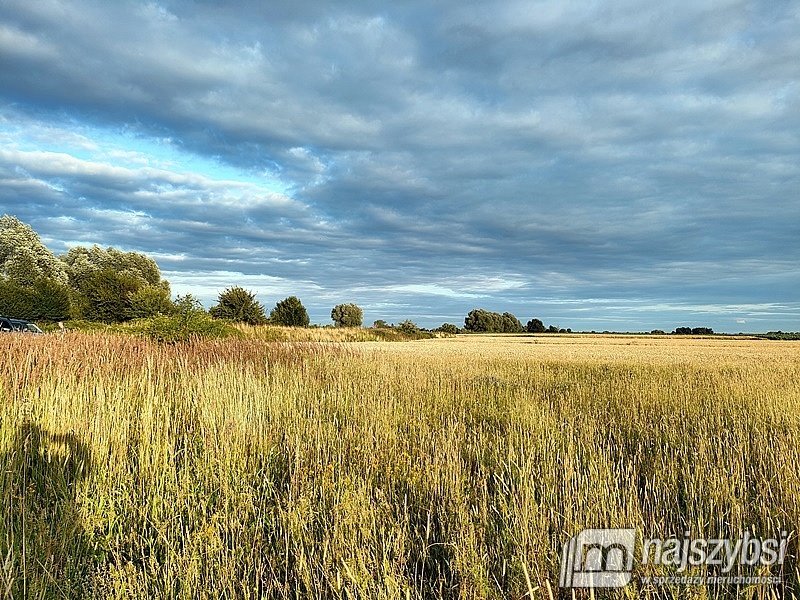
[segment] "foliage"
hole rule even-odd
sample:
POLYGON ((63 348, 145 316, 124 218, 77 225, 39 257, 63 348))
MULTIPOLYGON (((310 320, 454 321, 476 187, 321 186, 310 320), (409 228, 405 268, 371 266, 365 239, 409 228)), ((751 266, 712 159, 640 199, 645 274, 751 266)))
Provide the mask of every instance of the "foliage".
POLYGON ((375 321, 374 320, 372 327, 378 329, 385 329, 390 327, 390 326, 385 320, 379 319, 375 321))
POLYGON ((363 312, 361 308, 354 303, 336 305, 331 312, 331 317, 337 327, 361 327, 363 323, 363 312))
POLYGON ((415 334, 421 331, 417 324, 412 321, 407 319, 398 324, 396 328, 400 331, 407 334, 415 334))
POLYGON ((209 310, 211 316, 216 319, 226 319, 251 325, 264 325, 267 321, 264 308, 256 299, 254 292, 235 286, 226 289, 218 295, 218 303, 209 310))
POLYGON ((434 331, 445 333, 452 334, 459 334, 459 329, 456 325, 449 323, 444 323, 434 331))
POLYGON ((81 294, 85 300, 84 312, 81 316, 87 319, 108 323, 121 322, 135 318, 132 297, 142 288, 141 281, 131 274, 110 269, 92 272, 81 283, 81 294))
POLYGON ((713 335, 713 329, 705 327, 698 327, 694 328, 684 327, 677 327, 673 333, 676 335, 713 335))
POLYGON ((800 340, 800 332, 789 332, 775 331, 771 331, 763 335, 762 333, 756 337, 773 340, 800 340))
POLYGON ((546 329, 542 321, 538 318, 534 318, 529 320, 526 326, 525 330, 529 333, 542 333, 546 331, 546 329))
POLYGON ((523 331, 522 326, 517 317, 510 313, 506 312, 502 314, 481 309, 472 309, 465 319, 465 330, 472 332, 503 333, 518 333, 523 331))
POLYGON ((132 318, 145 318, 150 316, 163 315, 169 315, 176 309, 169 296, 169 290, 157 285, 145 285, 130 295, 130 314, 132 318))
POLYGON ((134 252, 123 252, 111 247, 104 249, 95 245, 90 248, 82 247, 73 247, 61 258, 68 274, 70 285, 74 291, 73 302, 73 313, 75 317, 106 322, 119 322, 172 312, 169 283, 162 279, 158 265, 147 256, 134 252))
POLYGON ((53 279, 40 278, 36 280, 29 286, 24 286, 9 280, 0 280, 0 314, 11 317, 35 321, 59 321, 67 319, 70 313, 70 291, 66 286, 53 279))
POLYGON ((71 285, 76 289, 82 289, 84 281, 97 272, 112 270, 126 275, 136 280, 142 285, 162 286, 169 291, 169 286, 167 282, 161 279, 160 271, 155 261, 143 254, 134 252, 123 252, 112 247, 104 249, 96 245, 90 248, 80 246, 71 248, 61 259, 66 266, 67 271, 71 285))
POLYGON ((223 322, 214 319, 204 310, 197 299, 191 295, 177 297, 172 314, 164 314, 138 320, 130 324, 129 328, 134 332, 140 333, 159 342, 177 343, 206 338, 222 338, 234 335, 240 335, 239 331, 223 322))
POLYGON ((270 323, 277 325, 299 327, 308 327, 310 320, 307 311, 299 299, 295 296, 291 296, 278 302, 272 310, 270 314, 270 323))
POLYGON ((0 280, 7 280, 25 287, 32 287, 36 281, 44 279, 52 280, 63 285, 67 283, 67 274, 63 265, 41 241, 38 235, 32 228, 15 217, 4 214, 0 219, 0 280))

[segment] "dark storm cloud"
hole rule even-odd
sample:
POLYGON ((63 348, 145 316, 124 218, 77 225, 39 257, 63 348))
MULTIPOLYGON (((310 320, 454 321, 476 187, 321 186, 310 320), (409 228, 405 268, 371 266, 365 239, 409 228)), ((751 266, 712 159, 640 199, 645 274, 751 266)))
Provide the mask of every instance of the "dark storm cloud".
POLYGON ((175 2, 149 3, 7 2, 0 5, 0 98, 4 123, 29 122, 27 144, 11 133, 0 139, 0 207, 30 221, 55 249, 94 241, 153 252, 185 291, 202 288, 206 297, 240 272, 256 288, 281 293, 294 287, 315 297, 318 318, 339 298, 363 301, 369 318, 419 316, 423 322, 457 318, 476 304, 595 326, 623 322, 632 328, 667 325, 688 315, 727 330, 742 329, 736 318, 765 327, 800 328, 797 306, 800 211, 800 12, 793 3, 736 1, 583 3, 565 1, 476 3, 261 3, 175 2), (241 169, 246 182, 180 164, 133 165, 119 156, 92 150, 94 132, 120 132, 144 139, 161 139, 185 153, 241 169), (283 190, 252 182, 264 175, 283 190))

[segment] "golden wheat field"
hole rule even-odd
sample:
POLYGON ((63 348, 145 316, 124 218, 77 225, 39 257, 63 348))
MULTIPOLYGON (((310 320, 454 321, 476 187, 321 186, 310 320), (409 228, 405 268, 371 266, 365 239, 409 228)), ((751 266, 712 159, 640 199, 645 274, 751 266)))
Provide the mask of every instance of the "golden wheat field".
POLYGON ((270 342, 251 332, 246 338, 167 345, 126 336, 97 333, 0 337, 0 463, 3 516, 0 534, 0 593, 6 598, 393 598, 780 598, 799 593, 796 532, 800 531, 800 343, 737 339, 612 336, 467 336, 407 342, 338 341, 270 342), (641 575, 669 575, 666 567, 637 566, 632 584, 620 590, 566 590, 558 587, 562 545, 583 528, 628 526, 649 537, 735 537, 745 530, 764 536, 791 531, 788 555, 780 570, 741 566, 737 572, 779 575, 780 584, 719 586, 642 583, 641 575))

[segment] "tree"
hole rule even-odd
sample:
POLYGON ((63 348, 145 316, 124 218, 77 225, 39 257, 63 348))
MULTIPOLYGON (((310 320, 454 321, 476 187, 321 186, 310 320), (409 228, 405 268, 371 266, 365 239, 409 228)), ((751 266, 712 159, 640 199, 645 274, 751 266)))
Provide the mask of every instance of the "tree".
POLYGON ((39 278, 30 286, 24 286, 9 280, 4 281, 0 280, 0 314, 33 321, 58 321, 68 319, 70 312, 70 290, 64 285, 52 279, 39 278))
POLYGON ((159 315, 167 315, 175 312, 175 304, 170 300, 169 295, 162 287, 151 285, 146 285, 131 294, 130 298, 131 318, 144 318, 159 315))
POLYGON ((301 327, 308 327, 310 320, 307 311, 298 298, 294 296, 291 296, 278 302, 272 310, 270 314, 270 322, 277 325, 301 327))
POLYGON ((518 333, 523 331, 523 328, 518 318, 513 314, 508 312, 504 312, 501 316, 501 332, 508 333, 518 333))
POLYGON ((408 319, 403 321, 397 325, 397 329, 404 333, 412 335, 417 334, 421 331, 420 330, 416 323, 408 319))
POLYGON ((0 279, 9 280, 20 285, 30 287, 37 281, 43 279, 51 280, 63 285, 67 283, 67 274, 63 265, 41 241, 38 235, 32 228, 15 217, 4 214, 0 219, 0 279))
POLYGON ((331 312, 331 317, 337 327, 361 327, 363 322, 363 312, 361 308, 354 303, 336 305, 331 312))
POLYGON ((267 321, 264 307, 256 300, 253 292, 237 286, 228 288, 218 295, 218 303, 208 311, 214 319, 227 319, 252 325, 264 325, 267 321))
POLYGON ((383 329, 390 328, 390 326, 385 320, 379 319, 375 321, 374 320, 372 327, 376 329, 383 329))
POLYGON ((141 285, 151 285, 161 287, 169 292, 169 284, 161 278, 160 270, 156 262, 143 254, 134 252, 123 252, 112 247, 104 249, 95 245, 90 248, 79 246, 71 248, 66 254, 61 256, 61 261, 65 264, 70 283, 75 289, 80 289, 83 282, 94 273, 105 270, 111 270, 128 275, 138 280, 141 285))
POLYGON ((510 313, 506 312, 502 314, 488 311, 484 309, 472 309, 465 319, 465 330, 473 332, 516 333, 521 332, 523 328, 517 317, 510 313))
POLYGON ((452 334, 458 334, 459 330, 457 326, 453 324, 449 323, 444 323, 434 331, 445 333, 452 334))
POLYGON ((82 293, 86 301, 83 317, 92 320, 110 323, 127 321, 135 317, 133 307, 132 298, 142 287, 138 279, 129 274, 115 271, 111 269, 106 269, 91 274, 83 283, 82 293))
POLYGON ((542 333, 546 331, 546 329, 543 323, 540 319, 534 318, 529 320, 526 326, 526 331, 530 333, 542 333))
POLYGON ((169 282, 162 279, 158 265, 147 256, 134 252, 123 252, 111 247, 104 249, 96 245, 89 248, 79 246, 72 248, 60 258, 65 267, 70 285, 74 291, 73 302, 75 315, 84 318, 109 322, 116 322, 168 313, 171 309, 169 282), (110 293, 105 293, 101 288, 104 281, 111 285, 110 293), (113 293, 121 293, 125 295, 114 298, 113 293))
POLYGON ((465 330, 472 332, 492 332, 497 330, 498 326, 496 317, 498 313, 492 313, 483 309, 472 309, 465 318, 465 330))

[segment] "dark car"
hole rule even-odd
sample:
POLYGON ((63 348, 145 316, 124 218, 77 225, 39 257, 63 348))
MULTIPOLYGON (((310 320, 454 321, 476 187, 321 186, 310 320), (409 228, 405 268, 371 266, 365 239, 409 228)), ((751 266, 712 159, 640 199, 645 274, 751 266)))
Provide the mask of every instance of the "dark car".
POLYGON ((20 319, 12 319, 4 317, 0 317, 0 332, 20 332, 38 334, 43 334, 42 330, 34 323, 20 319))

